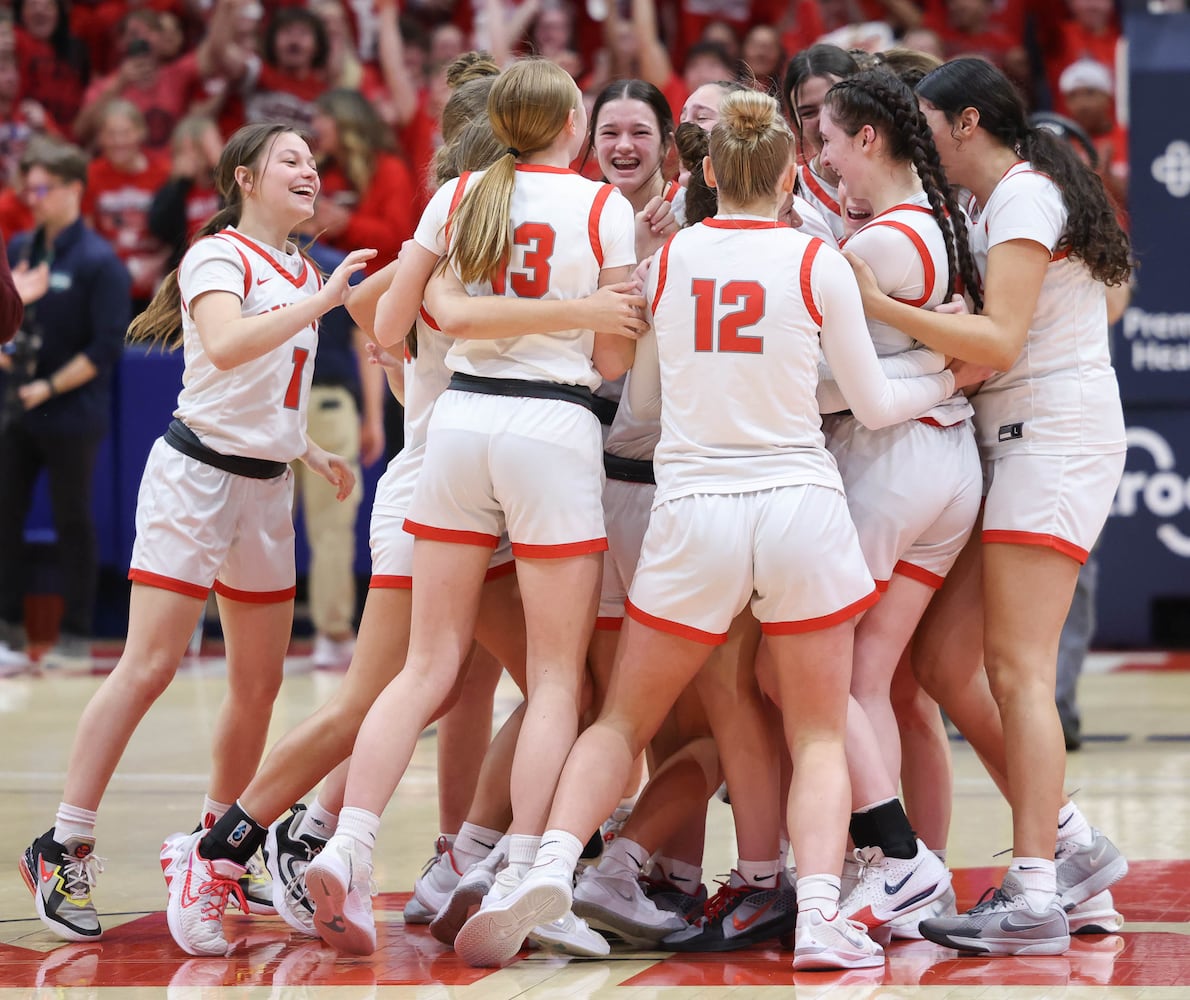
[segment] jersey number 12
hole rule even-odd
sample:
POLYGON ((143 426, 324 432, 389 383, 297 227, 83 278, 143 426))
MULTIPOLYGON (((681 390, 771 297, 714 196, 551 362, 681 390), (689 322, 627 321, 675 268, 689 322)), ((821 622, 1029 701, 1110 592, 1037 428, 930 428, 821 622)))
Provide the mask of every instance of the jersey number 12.
POLYGON ((697 352, 763 353, 763 336, 742 334, 740 330, 758 323, 765 315, 765 289, 759 282, 744 280, 728 281, 716 294, 717 282, 711 279, 693 279, 691 291, 695 301, 695 348, 697 352), (716 325, 715 320, 716 302, 723 305, 741 304, 741 308, 722 316, 716 325))

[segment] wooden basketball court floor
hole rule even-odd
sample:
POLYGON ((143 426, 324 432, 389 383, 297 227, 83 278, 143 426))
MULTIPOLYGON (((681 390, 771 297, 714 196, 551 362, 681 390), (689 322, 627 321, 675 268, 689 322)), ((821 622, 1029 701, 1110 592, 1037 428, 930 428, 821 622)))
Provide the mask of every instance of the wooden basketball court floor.
MULTIPOLYGON (((190 959, 173 945, 165 925, 165 892, 157 859, 162 836, 194 826, 205 787, 207 740, 223 687, 221 660, 212 656, 188 663, 134 739, 100 811, 97 852, 107 863, 95 895, 107 933, 95 944, 64 945, 41 926, 15 864, 21 850, 53 821, 74 724, 99 678, 31 673, 0 681, 0 998, 195 1000, 202 998, 457 1000, 765 1000, 789 997, 874 998, 1190 998, 1190 654, 1097 654, 1082 682, 1085 747, 1069 758, 1068 783, 1088 817, 1110 834, 1132 862, 1130 874, 1113 891, 1127 922, 1120 934, 1079 938, 1066 956, 975 959, 920 941, 893 944, 884 969, 794 975, 788 954, 769 947, 707 957, 615 950, 606 961, 584 961, 527 953, 502 970, 471 970, 420 927, 403 927, 400 910, 437 834, 433 734, 424 737, 409 774, 385 815, 377 858, 379 951, 369 959, 342 958, 318 942, 292 936, 280 918, 228 917, 227 933, 235 948, 227 958, 190 959)), ((956 790, 949 854, 960 905, 971 905, 1000 874, 1011 841, 1008 811, 965 744, 955 743, 956 790)), ((330 692, 338 676, 310 670, 308 658, 294 655, 269 731, 276 738, 330 692)), ((735 855, 729 808, 712 801, 704 872, 708 883, 730 869, 735 855)), ((501 687, 497 707, 509 710, 513 695, 501 687)))

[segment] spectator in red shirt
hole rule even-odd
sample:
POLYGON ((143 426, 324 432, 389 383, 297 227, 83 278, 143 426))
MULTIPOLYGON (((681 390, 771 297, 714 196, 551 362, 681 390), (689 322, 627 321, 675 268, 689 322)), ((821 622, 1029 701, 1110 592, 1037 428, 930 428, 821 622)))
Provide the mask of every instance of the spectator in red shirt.
POLYGON ((66 0, 15 0, 14 13, 17 21, 16 46, 24 94, 39 101, 62 132, 69 132, 81 106, 84 90, 89 78, 89 61, 85 46, 70 33, 67 15, 66 0))
POLYGON ((87 145, 93 140, 105 103, 112 98, 122 98, 137 106, 146 122, 146 147, 153 150, 165 150, 175 125, 188 111, 198 110, 194 98, 202 86, 197 53, 191 52, 169 62, 163 62, 161 55, 166 39, 161 29, 160 16, 153 10, 139 9, 131 11, 123 20, 116 43, 123 57, 114 72, 92 82, 85 94, 82 110, 74 126, 75 137, 87 145))
POLYGON ((1114 67, 1120 35, 1112 0, 1066 0, 1070 16, 1062 21, 1058 27, 1056 41, 1046 60, 1047 77, 1055 100, 1055 109, 1061 113, 1073 116, 1060 84, 1060 76, 1067 67, 1080 60, 1092 60, 1106 67, 1114 67))
POLYGON ((392 133, 369 102, 356 91, 336 88, 318 98, 312 128, 313 144, 319 163, 321 190, 312 219, 306 225, 306 232, 345 252, 360 246, 374 247, 378 252, 367 268, 369 274, 395 260, 402 243, 412 235, 417 219, 414 208, 415 183, 408 168, 396 154, 392 133))
POLYGON ((148 214, 153 196, 169 177, 168 158, 147 152, 144 147, 145 125, 139 109, 128 101, 114 99, 107 104, 101 119, 97 136, 99 153, 89 165, 83 211, 93 228, 110 242, 131 275, 134 314, 139 313, 153 296, 162 277, 169 250, 149 231, 148 214))
POLYGON ((1118 124, 1114 111, 1114 92, 1112 72, 1105 66, 1088 58, 1071 64, 1063 71, 1059 80, 1059 89, 1070 116, 1089 136, 1099 157, 1095 168, 1115 203, 1122 208, 1126 203, 1129 168, 1127 130, 1118 124))
POLYGON ((990 0, 946 0, 946 18, 936 29, 942 40, 945 58, 950 59, 962 55, 983 57, 1001 69, 1025 92, 1029 90, 1030 73, 1022 36, 1008 32, 994 25, 990 0))

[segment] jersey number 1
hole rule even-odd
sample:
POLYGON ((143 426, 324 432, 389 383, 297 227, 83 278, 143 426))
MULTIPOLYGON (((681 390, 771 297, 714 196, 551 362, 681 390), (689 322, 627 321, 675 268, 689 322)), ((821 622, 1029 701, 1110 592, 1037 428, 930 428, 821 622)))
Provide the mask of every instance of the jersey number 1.
POLYGON ((717 283, 710 279, 693 279, 691 291, 695 301, 695 350, 699 352, 763 353, 763 337, 759 335, 744 335, 739 332, 742 328, 756 325, 765 315, 765 289, 759 282, 743 280, 728 281, 716 294, 717 283), (715 307, 717 302, 723 305, 742 304, 740 308, 723 316, 715 324, 715 307))
POLYGON ((285 409, 297 410, 299 406, 303 372, 310 353, 308 349, 295 347, 292 358, 293 370, 284 397, 284 405, 285 409))

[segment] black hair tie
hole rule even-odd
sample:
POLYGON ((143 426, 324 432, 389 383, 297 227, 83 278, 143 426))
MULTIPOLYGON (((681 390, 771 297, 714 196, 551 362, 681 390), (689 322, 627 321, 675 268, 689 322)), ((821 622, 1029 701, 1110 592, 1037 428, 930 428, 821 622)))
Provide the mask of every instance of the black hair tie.
POLYGON ((508 146, 506 152, 512 155, 516 158, 520 158, 521 154, 521 151, 512 146, 508 146))

